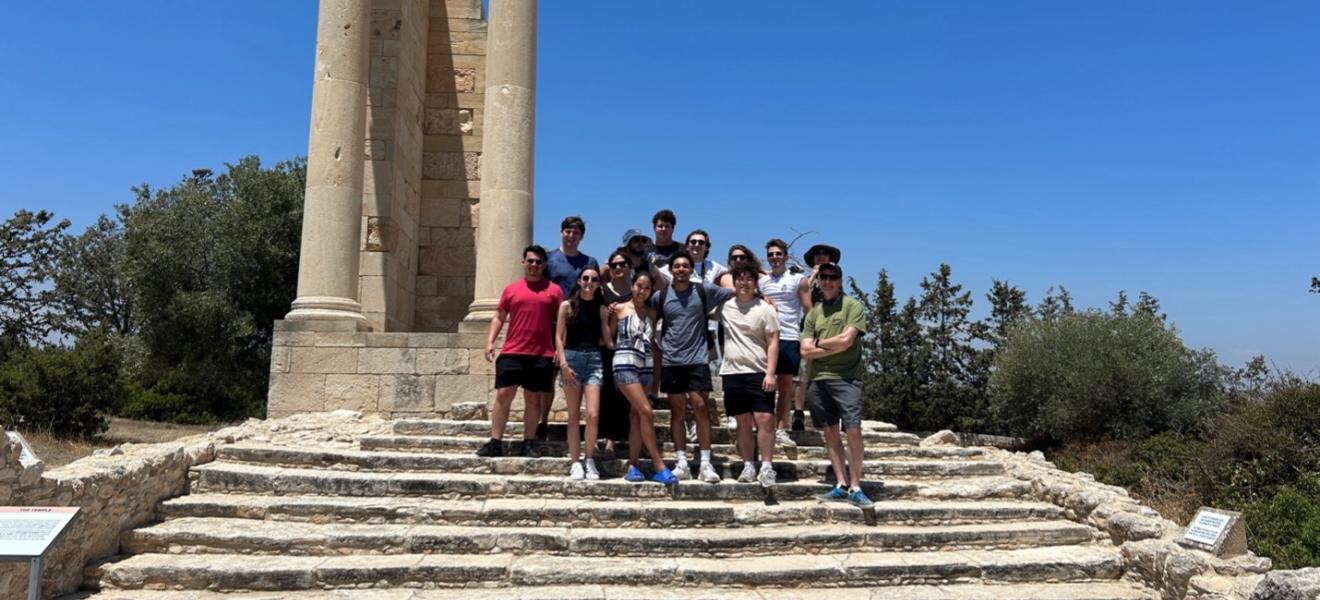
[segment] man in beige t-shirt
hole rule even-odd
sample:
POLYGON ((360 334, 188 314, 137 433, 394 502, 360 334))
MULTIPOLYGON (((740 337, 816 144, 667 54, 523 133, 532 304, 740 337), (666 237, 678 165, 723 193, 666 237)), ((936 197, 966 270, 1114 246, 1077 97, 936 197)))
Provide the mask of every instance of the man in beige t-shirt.
POLYGON ((732 271, 736 297, 721 306, 718 313, 724 327, 724 358, 720 371, 722 378, 726 412, 737 421, 737 446, 744 463, 738 482, 759 481, 763 487, 773 486, 776 479, 772 464, 775 430, 775 421, 773 392, 776 386, 775 369, 778 353, 779 324, 777 310, 756 295, 759 274, 754 266, 743 261, 732 271), (759 473, 753 467, 753 428, 757 431, 756 443, 762 461, 759 473))

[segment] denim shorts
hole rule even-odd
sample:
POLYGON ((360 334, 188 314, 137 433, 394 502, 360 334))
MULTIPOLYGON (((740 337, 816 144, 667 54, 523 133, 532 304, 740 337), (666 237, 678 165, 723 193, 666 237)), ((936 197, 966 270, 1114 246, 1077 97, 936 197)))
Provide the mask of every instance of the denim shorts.
POLYGON ((648 389, 653 383, 653 368, 648 368, 640 369, 630 366, 615 366, 613 372, 615 385, 619 387, 629 384, 639 384, 648 389))
MULTIPOLYGON (((577 382, 580 387, 591 385, 602 385, 603 371, 602 355, 599 350, 593 349, 576 350, 569 348, 564 350, 566 361, 575 374, 577 382)), ((566 384, 561 370, 559 381, 561 386, 566 384)))

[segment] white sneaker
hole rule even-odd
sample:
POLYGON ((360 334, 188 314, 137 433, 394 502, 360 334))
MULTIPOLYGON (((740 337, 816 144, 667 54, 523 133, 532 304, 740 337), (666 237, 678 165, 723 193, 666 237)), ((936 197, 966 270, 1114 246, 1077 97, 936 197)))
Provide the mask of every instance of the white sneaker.
POLYGON ((691 479, 691 472, 687 461, 681 461, 677 462, 672 472, 675 477, 681 480, 691 479))
POLYGON ((767 488, 775 486, 777 477, 774 469, 763 466, 757 476, 757 480, 761 486, 767 488))
POLYGON ((571 466, 570 470, 569 479, 573 481, 580 481, 584 479, 584 469, 581 463, 582 462, 574 461, 571 466))
POLYGON ((757 479, 757 474, 755 469, 753 466, 751 461, 746 461, 740 475, 738 476, 737 481, 743 483, 749 483, 757 479))
POLYGON ((694 416, 690 412, 685 418, 684 426, 686 442, 693 443, 697 441, 698 437, 697 432, 697 424, 694 416))
POLYGON ((796 447, 797 445, 795 441, 791 437, 787 430, 778 430, 776 433, 776 441, 777 445, 785 447, 796 447))
POLYGON ((719 483, 721 479, 714 469, 711 463, 707 462, 703 462, 700 467, 700 480, 707 483, 719 483))
POLYGON ((585 462, 585 479, 593 481, 599 480, 600 476, 595 463, 594 459, 587 459, 585 462))
POLYGON ((737 421, 735 417, 730 416, 726 418, 726 427, 731 430, 737 429, 737 421))

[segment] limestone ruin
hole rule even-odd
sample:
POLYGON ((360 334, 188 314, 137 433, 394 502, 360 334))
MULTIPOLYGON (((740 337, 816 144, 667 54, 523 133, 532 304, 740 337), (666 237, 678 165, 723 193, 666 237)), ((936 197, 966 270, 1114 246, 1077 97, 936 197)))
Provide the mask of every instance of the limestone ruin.
MULTIPOLYGON (((297 302, 273 338, 269 419, 165 444, 121 446, 55 470, 19 463, 17 448, 0 435, 0 504, 81 506, 85 513, 49 558, 44 583, 47 597, 120 599, 455 600, 486 598, 718 598, 722 600, 789 598, 1116 600, 1249 598, 1271 564, 1252 554, 1226 560, 1175 544, 1182 529, 1117 489, 1055 468, 1042 457, 963 445, 947 431, 923 441, 883 423, 867 423, 867 472, 876 503, 873 526, 857 508, 815 502, 827 464, 818 433, 802 431, 778 467, 780 482, 772 505, 758 484, 732 480, 741 466, 725 428, 715 430, 720 485, 685 482, 673 488, 622 482, 623 460, 603 461, 601 482, 567 482, 563 423, 552 428, 547 458, 477 458, 472 453, 489 435, 486 410, 494 377, 481 352, 492 303, 502 285, 520 276, 511 257, 531 239, 536 0, 492 0, 488 18, 477 0, 320 0, 305 216, 297 302)), ((0 564, 0 598, 22 598, 26 567, 0 564)), ((656 433, 668 440, 667 411, 659 410, 656 433)))

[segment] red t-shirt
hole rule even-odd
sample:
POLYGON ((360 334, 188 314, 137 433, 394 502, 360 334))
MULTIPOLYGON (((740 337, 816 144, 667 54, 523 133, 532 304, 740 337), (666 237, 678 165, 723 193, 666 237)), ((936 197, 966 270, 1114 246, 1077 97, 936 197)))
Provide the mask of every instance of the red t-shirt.
POLYGON ((503 289, 497 308, 507 314, 508 327, 501 353, 540 356, 554 356, 554 324, 560 304, 565 300, 561 289, 547 279, 531 282, 521 278, 503 289))

